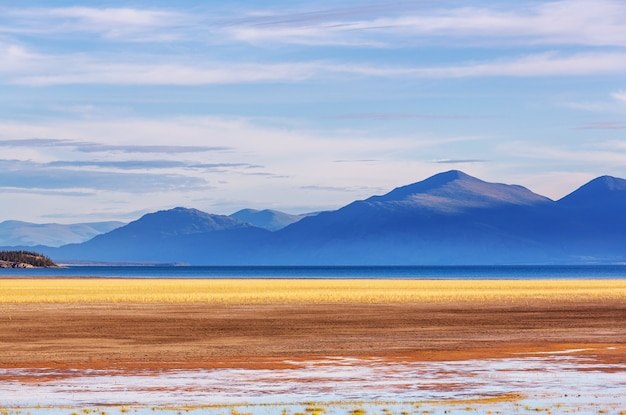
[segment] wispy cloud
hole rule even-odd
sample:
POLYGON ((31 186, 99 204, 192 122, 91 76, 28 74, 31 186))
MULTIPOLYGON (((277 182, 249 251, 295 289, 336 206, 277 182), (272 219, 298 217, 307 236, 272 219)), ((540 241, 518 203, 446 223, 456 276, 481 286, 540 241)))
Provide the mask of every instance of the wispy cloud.
MULTIPOLYGON (((139 64, 131 62, 109 62, 74 56, 51 56, 32 58, 31 54, 23 53, 24 58, 13 57, 13 64, 6 68, 0 68, 0 73, 5 73, 7 82, 13 84, 39 86, 82 84, 109 85, 176 85, 180 86, 261 83, 289 83, 328 79, 349 80, 356 78, 388 78, 392 79, 447 78, 577 76, 619 74, 626 72, 626 53, 615 52, 566 54, 546 53, 455 65, 430 67, 390 66, 323 61, 291 63, 241 63, 207 62, 190 65, 183 63, 163 63, 161 57, 150 57, 156 61, 152 64, 139 64)), ((5 48, 4 55, 13 53, 5 48)), ((0 47, 0 57, 4 53, 0 47)))
POLYGON ((7 7, 1 8, 0 33, 19 34, 55 34, 90 33, 105 39, 130 42, 143 41, 184 41, 199 36, 218 43, 231 42, 243 42, 255 45, 281 44, 376 47, 395 47, 422 43, 425 36, 454 44, 465 42, 500 44, 511 41, 528 44, 609 46, 626 46, 626 5, 616 0, 595 0, 592 8, 586 0, 562 0, 536 3, 511 2, 503 6, 470 6, 446 1, 434 3, 401 1, 346 7, 325 8, 308 6, 292 7, 238 8, 236 16, 231 10, 225 9, 219 14, 206 7, 180 11, 168 9, 120 7, 71 7, 27 8, 7 7))
POLYGON ((607 141, 599 144, 599 148, 610 151, 615 152, 626 152, 626 142, 623 140, 610 140, 612 141, 607 141))
POLYGON ((380 160, 376 159, 342 159, 338 160, 334 160, 335 163, 368 163, 368 164, 380 162, 380 160))
POLYGON ((330 117, 328 118, 344 120, 368 120, 383 121, 406 120, 414 119, 425 120, 462 120, 480 118, 486 118, 468 115, 442 114, 430 114, 408 113, 378 112, 370 112, 368 113, 354 113, 342 114, 330 117))
POLYGON ((4 172, 0 177, 0 187, 9 188, 69 190, 79 189, 136 193, 143 193, 160 192, 170 190, 208 188, 208 184, 205 179, 175 174, 125 173, 83 170, 78 171, 70 168, 60 168, 33 162, 10 160, 0 160, 0 168, 4 172))
POLYGON ((343 8, 322 10, 296 11, 289 13, 273 13, 242 20, 228 27, 226 32, 235 39, 252 43, 291 43, 305 45, 355 45, 381 47, 395 47, 399 45, 420 44, 423 36, 437 37, 444 42, 468 42, 496 44, 513 41, 526 44, 577 45, 605 45, 626 46, 626 30, 622 22, 626 19, 626 6, 621 2, 609 0, 594 1, 594 8, 585 0, 562 0, 529 5, 525 2, 508 3, 506 7, 475 7, 467 6, 455 7, 444 2, 429 6, 424 3, 405 2, 383 5, 379 7, 343 8))
MULTIPOLYGON (((617 91, 610 94, 611 100, 579 102, 566 102, 561 105, 566 107, 590 112, 603 113, 618 113, 623 114, 625 109, 626 109, 623 104, 626 104, 626 92, 621 91, 617 91)), ((610 126, 610 122, 600 122, 596 127, 602 127, 602 123, 608 123, 604 126, 610 126)))
POLYGON ((65 191, 98 192, 92 199, 107 198, 111 193, 120 199, 119 205, 146 205, 151 201, 163 199, 164 191, 172 192, 167 198, 207 198, 206 188, 212 189, 205 204, 234 198, 243 200, 238 207, 265 205, 287 209, 295 203, 281 199, 287 195, 300 206, 304 203, 316 210, 340 206, 355 197, 368 197, 372 189, 386 189, 390 180, 395 184, 406 171, 416 172, 435 170, 422 161, 412 162, 410 154, 437 154, 437 147, 451 143, 474 142, 482 137, 425 137, 398 135, 388 136, 383 140, 359 133, 298 129, 255 119, 188 116, 153 119, 145 118, 64 120, 48 119, 35 125, 27 121, 0 122, 0 148, 19 160, 1 163, 0 170, 6 173, 0 186, 65 191), (144 145, 160 146, 169 142, 183 148, 229 148, 225 151, 166 153, 159 153, 155 159, 144 145), (128 142, 135 142, 133 150, 142 149, 144 153, 113 151, 128 142), (349 196, 323 187, 349 189, 349 196), (102 153, 84 152, 85 147, 93 149, 95 143, 102 153), (303 183, 319 187, 302 188, 303 183), (54 138, 31 138, 27 137, 58 137, 54 138), (371 187, 362 188, 364 182, 371 187))
POLYGON ((388 76, 422 78, 467 78, 490 77, 536 77, 597 75, 604 74, 617 74, 626 71, 626 53, 616 52, 581 53, 565 54, 549 52, 518 57, 448 66, 411 68, 407 67, 349 67, 339 68, 347 72, 351 71, 356 74, 381 77, 388 76))
POLYGON ((115 145, 59 139, 31 138, 31 139, 0 140, 0 147, 38 147, 69 147, 81 152, 89 153, 108 152, 133 153, 162 153, 166 154, 179 153, 192 153, 222 151, 229 151, 233 148, 224 146, 196 146, 174 145, 115 145))
POLYGON ((35 138, 29 139, 0 140, 0 146, 13 147, 29 147, 33 146, 46 147, 61 147, 74 146, 78 145, 70 140, 55 139, 35 138))
POLYGON ((529 143, 516 142, 507 144, 502 146, 507 151, 520 157, 524 157, 529 159, 548 160, 552 163, 565 163, 570 164, 574 163, 582 171, 586 166, 593 167, 602 166, 602 169, 608 169, 617 166, 622 166, 626 164, 626 152, 624 147, 615 142, 597 143, 593 147, 583 148, 572 148, 553 145, 533 145, 529 143))
POLYGON ((187 146, 165 145, 112 145, 89 143, 84 143, 75 147, 78 151, 90 153, 105 152, 139 153, 164 153, 168 154, 175 153, 191 153, 215 151, 226 151, 231 149, 230 147, 220 146, 213 147, 205 146, 187 146))
POLYGON ((133 160, 111 161, 90 160, 86 161, 55 161, 47 163, 46 165, 52 167, 85 167, 106 168, 110 168, 122 170, 128 170, 165 169, 185 167, 187 166, 184 162, 167 160, 133 160))
POLYGON ((397 1, 349 7, 340 7, 321 9, 294 10, 287 12, 282 9, 278 11, 274 10, 256 10, 255 13, 244 17, 225 19, 219 21, 222 25, 229 26, 240 26, 244 25, 255 26, 309 25, 331 21, 350 20, 371 16, 375 16, 401 13, 416 7, 410 2, 401 2, 397 1))
POLYGON ((565 102, 561 104, 564 107, 582 111, 592 112, 599 113, 604 113, 615 112, 616 108, 615 104, 604 101, 584 101, 580 102, 565 102))
POLYGON ((622 91, 618 91, 611 94, 611 95, 614 99, 623 103, 626 103, 626 92, 622 91))
POLYGON ((89 33, 108 39, 126 41, 170 41, 178 39, 175 28, 192 19, 192 16, 170 11, 132 8, 63 7, 65 8, 4 8, 2 12, 5 22, 4 28, 0 28, 0 32, 6 32, 14 34, 48 34, 89 33))
POLYGON ((445 159, 441 160, 435 160, 432 162, 439 164, 462 164, 479 163, 483 163, 487 162, 487 160, 479 159, 445 159))
POLYGON ((582 125, 576 128, 582 130, 621 130, 626 129, 626 122, 622 121, 599 121, 597 122, 593 122, 582 125))
MULTIPOLYGON (((584 0, 564 0, 530 5, 526 3, 492 8, 428 6, 424 3, 402 2, 321 10, 315 9, 278 12, 274 9, 241 11, 247 17, 219 19, 200 8, 196 14, 178 11, 131 8, 99 8, 89 7, 1 9, 0 30, 8 35, 0 39, 0 83, 34 86, 73 85, 160 85, 183 86, 263 83, 301 83, 313 80, 346 80, 370 78, 408 79, 443 78, 576 76, 618 74, 626 72, 626 53, 620 48, 626 46, 626 4, 611 0, 597 0, 591 8, 584 0), (255 59, 234 59, 229 47, 208 49, 206 42, 245 49, 252 43, 263 43, 263 47, 284 43, 337 44, 410 48, 423 42, 429 45, 438 44, 439 39, 449 39, 455 48, 475 41, 484 48, 484 42, 538 46, 552 49, 539 53, 510 52, 501 49, 479 60, 460 60, 437 64, 408 65, 404 59, 395 63, 380 59, 355 60, 325 51, 298 58, 285 59, 284 55, 253 52, 255 59), (66 49, 46 50, 21 32, 36 31, 31 35, 42 36, 54 31, 67 34, 89 32, 105 38, 123 41, 152 40, 156 48, 122 48, 115 53, 84 45, 66 49), (198 53, 180 53, 191 49, 189 44, 164 51, 158 46, 161 38, 195 43, 198 53), (583 46, 563 52, 558 49, 562 44, 583 46), (186 30, 195 35, 187 38, 186 30)), ((363 113, 373 119, 394 119, 391 114, 363 113)), ((397 117, 411 116, 398 113, 397 117)))
POLYGON ((334 186, 312 185, 307 185, 305 186, 301 186, 300 189, 310 191, 336 192, 351 192, 349 193, 368 191, 380 191, 380 188, 367 187, 359 186, 344 186, 346 187, 338 186, 334 186))
POLYGON ((227 169, 251 169, 262 168, 262 166, 245 163, 200 163, 169 160, 127 160, 113 161, 88 160, 84 161, 55 161, 45 164, 51 167, 88 167, 123 170, 148 170, 171 169, 195 169, 207 171, 223 171, 227 169))
POLYGON ((76 191, 54 190, 47 189, 41 188, 28 188, 12 187, 8 186, 6 187, 0 187, 0 194, 21 194, 39 196, 37 197, 46 196, 76 197, 92 197, 97 193, 92 191, 76 191))
POLYGON ((297 82, 320 77, 321 73, 334 73, 332 64, 319 62, 273 63, 232 63, 220 61, 207 61, 191 64, 184 62, 176 63, 176 57, 164 57, 160 55, 145 56, 141 61, 148 61, 152 63, 137 63, 137 58, 116 58, 112 61, 104 57, 87 57, 80 55, 38 55, 13 48, 0 48, 0 58, 6 57, 12 64, 0 69, 0 73, 5 73, 9 83, 20 85, 39 86, 82 84, 109 85, 172 85, 183 86, 249 83, 259 83, 278 82, 282 83, 297 82))

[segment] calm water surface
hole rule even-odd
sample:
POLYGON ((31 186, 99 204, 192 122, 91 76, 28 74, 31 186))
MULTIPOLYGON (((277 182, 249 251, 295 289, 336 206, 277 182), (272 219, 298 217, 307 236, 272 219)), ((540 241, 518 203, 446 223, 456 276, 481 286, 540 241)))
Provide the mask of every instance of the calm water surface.
POLYGON ((314 279, 376 279, 380 278, 391 279, 626 279, 626 265, 579 265, 575 266, 278 266, 234 266, 230 267, 194 266, 72 266, 56 269, 0 269, 0 276, 74 276, 118 278, 268 278, 272 279, 289 278, 314 279))
POLYGON ((155 413, 166 415, 186 412, 211 415, 281 415, 371 415, 511 414, 626 414, 626 365, 601 363, 578 356, 576 349, 562 351, 513 356, 509 358, 431 362, 396 362, 379 359, 332 358, 292 363, 292 367, 275 369, 235 369, 142 371, 131 373, 113 370, 86 371, 82 370, 55 371, 42 369, 0 369, 0 397, 0 412, 9 415, 30 414, 34 415, 81 414, 111 415, 127 412, 142 414, 155 413))

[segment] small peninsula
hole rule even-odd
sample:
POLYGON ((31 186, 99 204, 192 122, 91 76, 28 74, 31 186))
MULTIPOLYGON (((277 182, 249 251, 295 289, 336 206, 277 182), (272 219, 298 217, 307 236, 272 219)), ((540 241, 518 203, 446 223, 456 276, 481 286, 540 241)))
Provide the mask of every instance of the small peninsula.
POLYGON ((48 257, 38 253, 29 251, 0 251, 0 268, 48 268, 57 267, 59 266, 48 257))

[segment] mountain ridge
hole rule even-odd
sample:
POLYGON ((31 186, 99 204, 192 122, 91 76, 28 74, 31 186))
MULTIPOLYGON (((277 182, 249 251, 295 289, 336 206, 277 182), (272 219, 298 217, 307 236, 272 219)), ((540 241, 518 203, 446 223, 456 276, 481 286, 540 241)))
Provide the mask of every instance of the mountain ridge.
POLYGON ((68 224, 46 223, 34 223, 15 220, 7 220, 0 223, 0 246, 31 246, 44 245, 57 247, 71 243, 79 243, 84 242, 99 234, 105 233, 125 225, 125 222, 113 221, 91 222, 68 224))
POLYGON ((283 212, 271 209, 266 209, 260 210, 247 208, 249 209, 242 209, 228 216, 271 231, 276 231, 281 229, 304 218, 307 215, 293 215, 283 212))
POLYGON ((625 180, 607 176, 597 178, 582 186, 568 197, 555 201, 535 193, 521 186, 486 182, 453 169, 409 185, 396 188, 385 194, 355 201, 339 209, 304 218, 273 232, 227 216, 210 214, 193 209, 179 208, 148 214, 127 225, 83 243, 59 248, 49 255, 65 260, 71 259, 182 262, 198 265, 392 265, 577 263, 586 262, 626 262, 626 198, 625 180), (601 201, 587 204, 585 194, 603 195, 601 201))
POLYGON ((137 220, 131 222, 125 226, 117 229, 113 231, 128 233, 148 233, 152 235, 166 235, 189 234, 216 231, 234 228, 249 227, 250 225, 231 217, 223 215, 216 215, 204 212, 194 208, 176 207, 168 210, 162 210, 155 212, 146 214, 137 220), (181 228, 180 224, 185 224, 181 228))
POLYGON ((626 180, 606 175, 594 179, 581 186, 577 189, 557 201, 562 204, 578 203, 586 206, 604 201, 608 198, 617 197, 626 202, 626 180))
POLYGON ((490 205, 510 203, 520 205, 526 205, 550 202, 551 200, 543 196, 534 193, 522 186, 496 183, 489 183, 468 175, 458 170, 452 170, 431 177, 423 181, 396 188, 384 195, 370 197, 364 202, 391 201, 400 201, 417 203, 426 206, 433 206, 440 209, 444 205, 460 207, 486 207, 490 205))

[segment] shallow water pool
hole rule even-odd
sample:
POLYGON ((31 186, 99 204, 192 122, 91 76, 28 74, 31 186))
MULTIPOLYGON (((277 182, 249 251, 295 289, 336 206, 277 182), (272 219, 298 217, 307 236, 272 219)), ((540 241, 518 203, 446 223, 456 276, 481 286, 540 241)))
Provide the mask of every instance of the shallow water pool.
POLYGON ((526 354, 503 358, 432 362, 410 361, 391 361, 380 358, 361 359, 342 357, 288 362, 279 369, 225 369, 137 371, 95 370, 0 369, 0 414, 85 414, 197 412, 220 415, 255 414, 369 414, 386 415, 478 413, 524 414, 529 413, 626 414, 626 364, 595 361, 589 353, 579 354, 580 350, 565 350, 557 352, 526 354))

